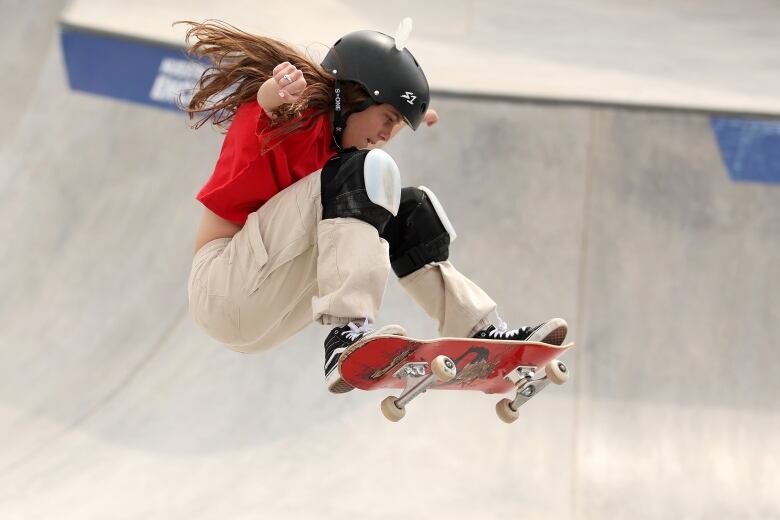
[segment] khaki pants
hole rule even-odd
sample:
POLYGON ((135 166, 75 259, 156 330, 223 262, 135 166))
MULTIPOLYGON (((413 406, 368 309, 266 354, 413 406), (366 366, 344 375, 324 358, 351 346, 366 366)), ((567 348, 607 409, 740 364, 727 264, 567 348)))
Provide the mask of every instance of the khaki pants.
MULTIPOLYGON (((390 272, 388 245, 371 225, 352 218, 321 220, 320 175, 318 171, 295 183, 279 193, 249 217, 244 227, 232 238, 216 239, 203 246, 194 256, 188 287, 190 312, 197 323, 213 338, 239 351, 252 352, 275 346, 297 333, 314 320, 326 325, 342 325, 354 319, 365 319, 374 324, 390 272)), ((468 335, 478 326, 486 325, 488 315, 495 311, 496 305, 481 289, 445 261, 432 263, 400 280, 402 286, 427 314, 438 321, 440 335, 459 337, 468 335)))

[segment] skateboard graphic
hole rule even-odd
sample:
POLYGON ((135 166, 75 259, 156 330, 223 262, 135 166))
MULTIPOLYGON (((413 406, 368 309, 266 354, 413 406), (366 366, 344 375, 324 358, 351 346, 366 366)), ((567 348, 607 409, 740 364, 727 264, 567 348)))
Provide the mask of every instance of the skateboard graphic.
POLYGON ((404 417, 406 404, 427 390, 478 390, 488 394, 516 392, 514 399, 503 398, 496 405, 496 414, 506 423, 514 422, 519 416, 518 408, 550 383, 563 384, 571 374, 566 365, 557 358, 575 343, 559 346, 542 343, 470 338, 442 338, 422 340, 396 335, 381 335, 368 337, 353 344, 343 352, 339 361, 339 369, 343 380, 354 387, 363 390, 375 390, 385 388, 404 389, 399 397, 389 396, 381 402, 381 411, 387 419, 396 422, 404 417), (544 375, 538 376, 543 369, 544 375))

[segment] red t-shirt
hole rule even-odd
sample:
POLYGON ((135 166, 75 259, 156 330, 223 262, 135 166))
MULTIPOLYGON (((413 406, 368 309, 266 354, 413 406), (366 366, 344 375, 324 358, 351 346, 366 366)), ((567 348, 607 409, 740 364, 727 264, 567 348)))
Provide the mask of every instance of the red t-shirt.
POLYGON ((320 169, 336 153, 332 146, 332 131, 330 122, 326 114, 315 118, 308 130, 302 129, 286 136, 282 142, 261 154, 261 141, 264 137, 264 132, 270 131, 270 119, 257 102, 249 102, 240 106, 236 112, 225 139, 213 173, 196 198, 213 212, 225 219, 243 225, 249 214, 257 210, 273 196, 295 182, 320 169))

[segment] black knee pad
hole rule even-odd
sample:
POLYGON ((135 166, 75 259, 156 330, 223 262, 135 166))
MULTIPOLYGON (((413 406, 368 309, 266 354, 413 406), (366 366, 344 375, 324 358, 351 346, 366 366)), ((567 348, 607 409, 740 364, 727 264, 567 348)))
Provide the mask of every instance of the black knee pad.
POLYGON ((397 216, 390 220, 381 236, 389 242, 391 266, 398 277, 403 277, 432 262, 448 260, 449 246, 455 235, 450 222, 435 196, 426 188, 407 187, 402 189, 400 205, 397 216))
POLYGON ((389 155, 380 150, 358 150, 353 148, 344 151, 330 159, 323 168, 321 174, 321 197, 323 210, 322 219, 343 218, 355 218, 371 224, 380 234, 397 211, 400 197, 400 176, 396 165, 389 155))

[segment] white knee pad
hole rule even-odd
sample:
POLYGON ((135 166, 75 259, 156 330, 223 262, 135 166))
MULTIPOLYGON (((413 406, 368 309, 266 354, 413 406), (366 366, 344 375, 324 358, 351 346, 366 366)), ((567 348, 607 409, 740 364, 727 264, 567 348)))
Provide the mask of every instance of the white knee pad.
POLYGON ((364 180, 368 197, 375 204, 384 208, 396 216, 399 208, 401 195, 401 179, 399 170, 395 162, 390 155, 380 149, 373 149, 366 155, 364 163, 364 180))
POLYGON ((417 188, 426 193, 434 208, 439 219, 450 237, 450 243, 454 242, 457 237, 454 227, 448 217, 442 205, 436 196, 431 190, 424 186, 420 186, 417 188))

